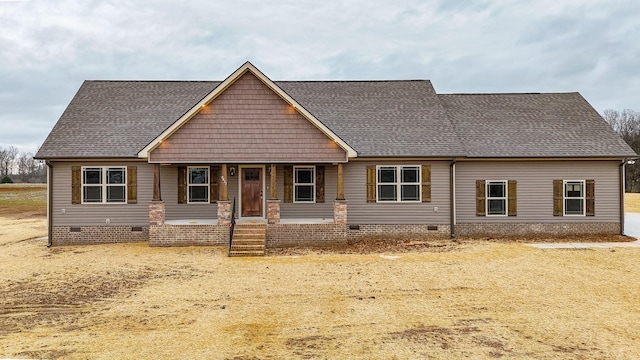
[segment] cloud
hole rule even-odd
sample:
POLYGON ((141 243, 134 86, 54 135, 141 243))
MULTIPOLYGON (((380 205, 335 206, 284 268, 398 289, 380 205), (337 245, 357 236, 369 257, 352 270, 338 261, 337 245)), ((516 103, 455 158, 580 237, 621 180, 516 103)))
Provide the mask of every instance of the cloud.
POLYGON ((276 2, 252 0, 179 2, 164 0, 148 3, 114 0, 96 2, 35 0, 0 2, 0 144, 30 146, 43 140, 84 79, 154 79, 221 80, 249 59, 274 80, 335 79, 431 79, 439 92, 503 92, 580 91, 598 110, 631 108, 639 110, 640 65, 637 60, 640 54, 640 23, 635 20, 635 1, 576 0, 436 1, 409 0, 389 1, 339 1, 281 0, 276 2), (30 125, 14 128, 16 120, 30 125))

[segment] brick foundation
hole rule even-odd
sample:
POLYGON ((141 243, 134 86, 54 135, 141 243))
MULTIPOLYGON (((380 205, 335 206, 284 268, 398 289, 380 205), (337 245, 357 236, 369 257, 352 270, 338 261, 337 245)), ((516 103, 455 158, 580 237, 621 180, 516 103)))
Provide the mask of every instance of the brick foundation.
POLYGON ((397 239, 446 239, 450 238, 450 226, 442 224, 435 225, 419 224, 362 224, 352 226, 348 231, 348 236, 351 241, 364 237, 371 237, 397 239))
POLYGON ((150 246, 200 246, 225 245, 229 245, 229 233, 230 227, 227 225, 166 225, 162 226, 149 226, 149 242, 150 246))
POLYGON ((106 244, 111 243, 120 243, 141 242, 149 240, 149 227, 145 226, 139 227, 133 226, 82 226, 78 227, 58 226, 52 227, 52 237, 51 242, 53 246, 76 245, 106 244))
POLYGON ((596 223, 590 222, 588 223, 464 223, 456 225, 456 234, 459 236, 482 236, 486 235, 503 236, 515 235, 516 236, 539 235, 568 235, 591 234, 620 234, 620 223, 596 223))
MULTIPOLYGON (((122 243, 149 241, 150 246, 204 246, 215 245, 228 246, 230 226, 226 225, 166 225, 137 226, 83 226, 79 227, 55 226, 52 230, 52 246, 122 243)), ((267 247, 315 246, 327 247, 345 244, 366 237, 373 237, 391 239, 449 239, 451 226, 442 224, 435 225, 415 224, 398 225, 386 224, 366 224, 352 225, 329 223, 331 224, 268 224, 267 229, 267 247)), ((464 223, 456 225, 456 236, 483 236, 487 235, 502 236, 599 234, 619 234, 621 225, 616 223, 464 223)))
POLYGON ((346 244, 364 237, 372 237, 392 239, 448 239, 450 235, 450 225, 428 225, 420 224, 398 225, 367 224, 352 226, 332 223, 334 224, 284 224, 267 226, 267 247, 291 247, 295 246, 302 247, 327 247, 346 244))
POLYGON ((281 224, 277 225, 267 225, 267 247, 286 247, 301 246, 299 247, 312 246, 327 247, 335 245, 344 244, 347 242, 347 226, 339 224, 281 224))

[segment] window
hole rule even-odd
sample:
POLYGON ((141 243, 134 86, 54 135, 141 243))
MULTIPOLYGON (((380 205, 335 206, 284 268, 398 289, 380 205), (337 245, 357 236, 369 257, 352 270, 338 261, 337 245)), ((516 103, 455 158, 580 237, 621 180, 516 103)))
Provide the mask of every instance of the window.
POLYGON ((420 188, 421 184, 420 179, 420 166, 377 166, 377 201, 382 202, 420 202, 420 188))
POLYGON ((564 215, 584 215, 585 203, 584 181, 564 181, 564 215))
POLYGON ((517 216, 517 210, 518 206, 517 197, 517 180, 486 180, 478 179, 476 182, 476 216, 517 216))
POLYGON ((502 180, 496 181, 487 180, 486 183, 486 215, 507 215, 507 181, 502 180))
POLYGON ((127 203, 126 167, 82 167, 82 203, 127 203))
POLYGON ((188 203, 209 203, 209 167, 188 167, 188 181, 187 185, 188 189, 187 193, 188 195, 188 203))
POLYGON ((315 167, 300 167, 296 166, 294 169, 294 202, 315 202, 315 167))

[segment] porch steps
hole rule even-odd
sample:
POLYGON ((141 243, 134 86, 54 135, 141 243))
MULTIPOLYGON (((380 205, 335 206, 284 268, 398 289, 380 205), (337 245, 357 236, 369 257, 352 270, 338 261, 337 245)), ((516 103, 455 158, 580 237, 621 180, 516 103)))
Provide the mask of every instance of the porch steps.
POLYGON ((266 230, 267 228, 265 224, 238 224, 235 225, 232 245, 229 251, 229 256, 232 257, 255 256, 265 256, 266 240, 266 230))

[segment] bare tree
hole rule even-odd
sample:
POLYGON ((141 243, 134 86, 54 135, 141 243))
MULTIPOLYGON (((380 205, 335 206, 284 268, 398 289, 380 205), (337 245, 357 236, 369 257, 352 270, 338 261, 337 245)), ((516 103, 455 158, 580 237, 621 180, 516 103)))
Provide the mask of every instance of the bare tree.
POLYGON ((0 149, 0 177, 9 176, 13 168, 13 164, 16 157, 18 153, 18 149, 12 146, 7 149, 0 149))
POLYGON ((46 167, 43 161, 34 159, 33 154, 28 152, 18 153, 18 150, 14 147, 9 147, 8 149, 0 148, 0 180, 6 176, 11 176, 14 181, 18 180, 22 182, 46 182, 46 167))
MULTIPOLYGON (((604 119, 609 123, 613 130, 617 132, 636 153, 640 153, 640 112, 628 109, 621 111, 608 109, 603 112, 604 119)), ((640 192, 640 161, 637 161, 633 164, 626 165, 626 192, 640 192)))

